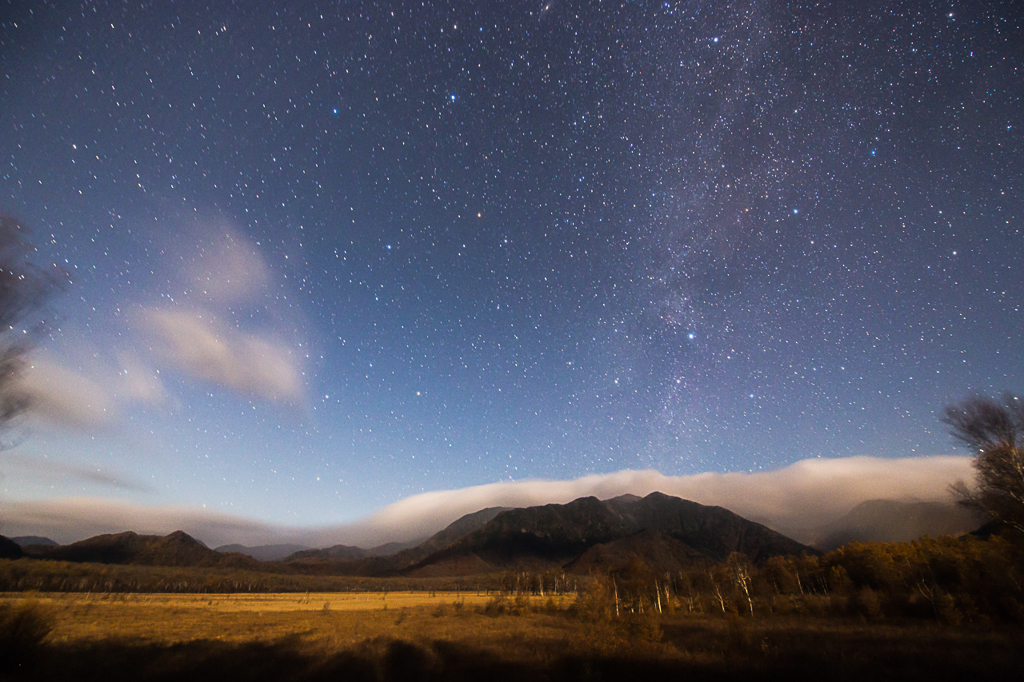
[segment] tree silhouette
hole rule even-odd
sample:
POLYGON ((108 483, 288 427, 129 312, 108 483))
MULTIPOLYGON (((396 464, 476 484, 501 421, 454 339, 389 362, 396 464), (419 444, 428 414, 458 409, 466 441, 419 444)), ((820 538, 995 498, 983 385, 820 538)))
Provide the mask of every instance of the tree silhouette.
POLYGON ((41 308, 60 280, 56 266, 49 269, 40 268, 30 260, 36 250, 28 240, 28 230, 12 216, 0 214, 0 430, 6 429, 11 420, 28 408, 29 398, 21 387, 19 380, 23 370, 26 356, 43 327, 42 320, 31 319, 31 314, 41 308))
POLYGON ((949 426, 952 435, 977 453, 973 465, 977 472, 975 490, 960 481, 951 488, 962 504, 980 510, 991 518, 1024 533, 1024 400, 1005 392, 1001 402, 984 396, 975 396, 945 408, 942 421, 949 426))

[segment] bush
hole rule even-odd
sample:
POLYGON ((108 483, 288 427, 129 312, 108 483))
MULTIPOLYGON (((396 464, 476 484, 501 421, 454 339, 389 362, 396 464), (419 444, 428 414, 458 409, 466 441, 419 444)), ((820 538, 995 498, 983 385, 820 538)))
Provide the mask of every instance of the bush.
POLYGON ((512 606, 511 613, 514 615, 528 615, 531 610, 530 599, 525 595, 520 594, 515 599, 512 606))
POLYGON ((573 606, 573 610, 580 620, 587 622, 598 622, 611 620, 615 613, 614 598, 607 583, 602 580, 591 580, 578 595, 573 606))
POLYGON ((869 587, 865 586, 858 591, 854 602, 854 606, 857 612, 869 620, 876 621, 882 619, 884 615, 881 603, 877 593, 869 587))
POLYGON ((26 601, 13 606, 9 605, 0 606, 0 660, 16 665, 30 663, 36 656, 44 640, 52 629, 52 619, 43 607, 34 602, 26 601))
POLYGON ((642 614, 627 614, 622 620, 622 624, 625 633, 629 638, 634 639, 651 642, 660 642, 663 637, 663 633, 660 620, 652 611, 642 614))
POLYGON ((483 608, 483 613, 490 615, 501 615, 509 612, 510 610, 508 600, 504 594, 496 594, 491 598, 483 608))
POLYGON ((935 608, 939 620, 948 625, 959 626, 963 619, 963 614, 957 606, 956 601, 953 596, 943 591, 936 599, 936 604, 935 608))
POLYGON ((733 613, 728 616, 727 625, 727 631, 728 635, 727 640, 730 648, 736 650, 746 650, 752 648, 753 644, 753 637, 747 624, 741 616, 737 613, 733 613))

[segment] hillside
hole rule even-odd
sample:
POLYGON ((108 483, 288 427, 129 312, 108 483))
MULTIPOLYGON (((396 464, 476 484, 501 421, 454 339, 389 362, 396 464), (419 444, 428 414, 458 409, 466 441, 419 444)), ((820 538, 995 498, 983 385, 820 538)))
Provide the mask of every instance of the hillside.
POLYGON ((247 546, 239 544, 230 544, 216 547, 215 551, 222 553, 231 553, 242 554, 263 562, 272 561, 278 561, 297 552, 308 550, 307 546, 291 544, 279 544, 252 546, 247 546))
POLYGON ((928 501, 903 501, 880 499, 862 502, 840 519, 820 530, 814 545, 825 552, 853 541, 865 542, 910 541, 924 536, 956 535, 976 530, 985 520, 974 511, 952 503, 928 501))
MULTIPOLYGON (((214 551, 180 530, 163 537, 128 532, 94 537, 65 546, 31 546, 31 556, 38 559, 147 566, 240 568, 267 573, 373 577, 404 576, 421 578, 474 575, 519 570, 561 570, 582 574, 620 569, 635 555, 656 570, 669 572, 723 561, 733 552, 742 552, 757 564, 778 555, 797 555, 815 550, 720 507, 711 507, 654 492, 644 498, 628 495, 604 501, 588 496, 563 505, 555 504, 518 509, 488 508, 462 517, 420 544, 388 553, 396 544, 369 549, 341 545, 319 550, 301 550, 281 561, 261 562, 246 554, 214 551)), ((268 550, 281 554, 286 548, 269 546, 268 550)), ((228 545, 220 549, 249 548, 228 545)))
POLYGON ((392 553, 384 553, 384 546, 368 550, 343 545, 339 545, 321 550, 310 550, 293 554, 285 560, 289 567, 299 572, 359 576, 380 576, 395 575, 422 560, 436 551, 442 550, 466 535, 481 528, 507 508, 495 507, 481 510, 461 517, 439 532, 417 545, 404 547, 392 553))
POLYGON ((23 556, 23 552, 21 546, 14 541, 4 536, 0 536, 0 559, 16 559, 23 556))
POLYGON ((24 547, 36 545, 43 546, 56 546, 60 544, 50 538, 39 536, 18 536, 10 538, 10 539, 17 543, 24 548, 24 547))
POLYGON ((46 548, 37 546, 33 547, 33 554, 35 558, 61 561, 158 566, 176 566, 207 567, 216 566, 252 568, 258 566, 258 562, 250 557, 238 554, 224 554, 214 551, 182 531, 176 531, 166 536, 142 535, 130 531, 121 533, 95 536, 72 544, 46 548))
POLYGON ((467 574, 515 569, 543 570, 555 567, 582 573, 614 567, 636 554, 669 571, 699 563, 723 561, 733 552, 742 552, 758 564, 773 556, 815 551, 762 525, 747 520, 725 509, 706 506, 658 493, 645 497, 625 496, 605 501, 593 497, 581 498, 564 505, 549 505, 504 511, 482 527, 445 548, 426 557, 404 571, 411 575, 467 574))

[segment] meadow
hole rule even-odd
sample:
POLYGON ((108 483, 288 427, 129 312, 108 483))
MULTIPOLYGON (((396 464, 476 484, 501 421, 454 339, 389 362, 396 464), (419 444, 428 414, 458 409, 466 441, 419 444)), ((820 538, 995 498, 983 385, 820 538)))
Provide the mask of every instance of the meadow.
MULTIPOLYGON (((206 639, 228 642, 272 642, 296 636, 307 642, 333 646, 355 643, 360 637, 386 635, 421 639, 426 635, 465 634, 450 626, 461 624, 466 619, 444 617, 485 610, 495 598, 479 592, 402 592, 234 594, 53 593, 39 594, 7 593, 0 595, 0 604, 19 605, 30 604, 52 618, 53 626, 47 640, 54 645, 129 639, 139 643, 169 645, 206 639), (425 613, 429 627, 422 627, 425 613)), ((520 601, 537 610, 547 601, 539 597, 525 597, 520 601)), ((564 596, 551 601, 556 610, 566 609, 572 602, 564 596)))
POLYGON ((1015 678, 1024 659, 1024 635, 1018 626, 960 625, 893 619, 875 623, 864 618, 765 613, 757 617, 711 613, 624 614, 620 617, 588 613, 571 597, 509 596, 470 592, 384 592, 379 593, 239 594, 9 593, 0 595, 0 610, 37 616, 50 630, 34 644, 29 642, 4 656, 2 679, 163 680, 489 680, 681 679, 740 679, 801 675, 827 679, 926 680, 1015 678))

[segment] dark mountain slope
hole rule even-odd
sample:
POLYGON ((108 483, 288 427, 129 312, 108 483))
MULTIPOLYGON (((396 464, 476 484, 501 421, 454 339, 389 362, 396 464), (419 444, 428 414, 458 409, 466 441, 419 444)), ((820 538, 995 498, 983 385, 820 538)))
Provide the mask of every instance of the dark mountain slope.
POLYGON ((707 506, 654 492, 646 497, 624 496, 603 502, 593 497, 581 498, 564 505, 548 505, 502 512, 483 527, 444 549, 422 559, 404 571, 416 575, 436 574, 440 566, 499 571, 511 568, 538 570, 557 566, 586 571, 600 569, 606 560, 614 564, 631 553, 650 558, 667 567, 680 568, 698 562, 724 561, 732 552, 742 552, 758 563, 773 556, 815 551, 762 525, 747 520, 725 509, 707 506), (603 548, 589 551, 600 544, 603 548))
POLYGON ((813 550, 761 524, 747 520, 724 508, 704 505, 656 492, 634 503, 624 503, 612 499, 607 504, 621 515, 627 527, 657 530, 699 550, 714 561, 723 561, 733 552, 742 552, 755 562, 759 563, 772 556, 791 554, 797 555, 804 551, 813 550))
POLYGON ((438 559, 448 559, 460 555, 473 554, 488 564, 497 567, 506 567, 515 564, 562 564, 575 558, 595 544, 610 541, 623 536, 619 519, 605 504, 593 497, 578 499, 565 505, 554 504, 506 511, 499 514, 486 525, 428 559, 425 563, 430 563, 438 559))
POLYGON ((705 555, 682 542, 656 530, 646 529, 628 537, 593 546, 576 559, 565 565, 564 570, 569 573, 584 574, 620 571, 627 566, 633 557, 638 557, 656 573, 675 572, 682 567, 703 566, 711 563, 705 555))
POLYGON ((955 535, 972 531, 980 527, 985 519, 975 511, 955 504, 931 501, 904 501, 879 499, 862 502, 843 517, 822 530, 820 538, 814 544, 825 552, 853 541, 867 542, 910 541, 923 536, 955 535))
POLYGON ((418 546, 428 554, 441 550, 457 541, 463 537, 483 527, 501 513, 512 509, 505 507, 491 507, 463 516, 418 546))
POLYGON ((418 545, 386 555, 379 551, 385 546, 368 550, 340 545, 322 550, 312 550, 296 553, 286 559, 287 564, 302 572, 344 575, 379 576, 394 575, 437 551, 441 550, 466 535, 482 527, 507 508, 495 507, 481 510, 461 517, 445 528, 418 545))
POLYGON ((330 547, 321 549, 308 549, 296 551, 286 557, 286 561, 301 560, 326 560, 333 559, 348 560, 361 559, 369 556, 368 550, 356 546, 340 545, 335 545, 330 547))
POLYGON ((310 549, 306 546, 291 544, 280 544, 253 546, 246 546, 239 544, 230 544, 217 547, 215 551, 222 553, 234 553, 246 555, 260 561, 278 561, 297 552, 310 549))
POLYGON ((61 561, 162 566, 185 566, 204 567, 215 566, 256 568, 260 563, 250 557, 236 554, 222 554, 211 549, 182 531, 176 531, 166 536, 142 535, 130 532, 97 536, 78 542, 34 552, 37 558, 61 561))
POLYGON ((60 544, 50 538, 39 536, 17 536, 19 537, 9 538, 23 547, 36 545, 43 546, 57 546, 60 544))
POLYGON ((0 536, 0 559, 14 559, 21 558, 23 555, 22 547, 16 542, 4 536, 0 536))

